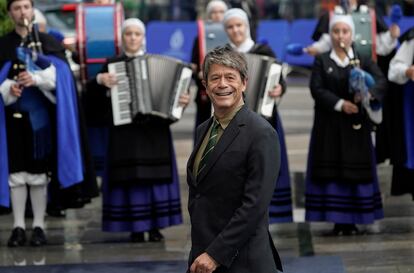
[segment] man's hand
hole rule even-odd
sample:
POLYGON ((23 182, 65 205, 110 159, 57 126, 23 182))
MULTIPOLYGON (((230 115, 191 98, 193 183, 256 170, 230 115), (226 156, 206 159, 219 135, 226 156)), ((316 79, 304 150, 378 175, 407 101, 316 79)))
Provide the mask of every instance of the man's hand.
POLYGON ((414 81, 414 65, 411 66, 407 69, 405 73, 406 75, 409 79, 414 81))
POLYGON ((22 71, 24 72, 20 72, 18 75, 17 81, 21 86, 26 87, 34 86, 36 83, 33 78, 31 74, 26 71, 22 71))
POLYGON ((268 95, 273 98, 280 97, 282 94, 282 86, 279 84, 277 84, 273 89, 269 91, 268 95))
POLYGON ((358 113, 358 109, 357 105, 356 105, 353 103, 349 101, 347 101, 345 100, 342 106, 342 111, 346 113, 347 114, 354 114, 358 113))
POLYGON ((190 268, 190 272, 193 273, 211 273, 215 271, 218 266, 218 263, 210 256, 205 252, 198 257, 196 259, 193 263, 190 268))
POLYGON ((17 97, 21 97, 23 89, 23 87, 18 84, 13 84, 12 86, 11 84, 10 90, 10 94, 13 96, 17 97))

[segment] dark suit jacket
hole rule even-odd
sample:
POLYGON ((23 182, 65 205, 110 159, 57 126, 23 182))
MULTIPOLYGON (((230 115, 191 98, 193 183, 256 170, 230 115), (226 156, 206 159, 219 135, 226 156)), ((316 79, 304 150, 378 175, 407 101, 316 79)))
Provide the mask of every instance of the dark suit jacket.
POLYGON ((260 273, 269 273, 276 272, 276 268, 282 270, 280 259, 268 231, 268 209, 278 176, 280 164, 280 151, 277 133, 265 119, 243 106, 230 123, 219 140, 210 156, 206 166, 196 179, 193 175, 194 158, 207 131, 212 122, 211 118, 199 126, 196 133, 196 146, 187 164, 187 180, 189 187, 189 201, 188 206, 191 222, 191 234, 192 246, 189 259, 189 267, 201 253, 206 252, 221 265, 215 272, 260 273))

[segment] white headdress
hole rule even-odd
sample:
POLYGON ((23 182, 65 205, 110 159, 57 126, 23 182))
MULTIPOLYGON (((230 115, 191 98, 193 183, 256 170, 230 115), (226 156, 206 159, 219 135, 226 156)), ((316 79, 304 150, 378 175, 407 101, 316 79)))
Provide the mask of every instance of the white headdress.
POLYGON ((251 38, 250 28, 249 21, 248 17, 245 11, 239 8, 233 8, 228 10, 227 10, 224 15, 223 24, 225 29, 226 29, 226 25, 229 20, 233 18, 237 18, 242 20, 245 23, 246 27, 246 39, 242 44, 237 47, 232 43, 230 43, 237 51, 246 53, 247 52, 254 46, 254 42, 251 38))
POLYGON ((355 28, 353 20, 351 15, 347 15, 335 14, 330 18, 329 27, 329 32, 331 32, 335 24, 341 22, 347 24, 351 29, 352 33, 352 37, 354 37, 355 33, 355 28))
POLYGON ((145 52, 146 50, 146 38, 145 33, 146 35, 146 29, 144 24, 140 19, 136 18, 129 18, 124 21, 121 28, 122 35, 123 35, 126 28, 132 26, 138 27, 141 30, 144 37, 143 38, 141 49, 142 50, 145 52))
POLYGON ((228 8, 226 3, 224 1, 220 0, 213 0, 209 2, 206 8, 207 18, 210 18, 210 15, 214 8, 221 8, 226 12, 228 8))

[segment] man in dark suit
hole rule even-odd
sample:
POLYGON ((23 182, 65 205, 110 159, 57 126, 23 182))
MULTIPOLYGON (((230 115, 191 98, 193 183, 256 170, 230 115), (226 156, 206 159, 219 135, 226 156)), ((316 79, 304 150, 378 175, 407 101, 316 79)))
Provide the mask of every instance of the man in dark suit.
POLYGON ((189 258, 189 272, 194 273, 229 272, 246 273, 271 273, 282 269, 281 262, 268 230, 268 208, 279 172, 280 156, 277 133, 266 120, 248 109, 244 104, 243 93, 247 85, 247 65, 243 56, 228 47, 219 47, 207 54, 204 63, 204 84, 214 107, 214 116, 199 126, 196 133, 196 144, 187 166, 187 180, 189 187, 189 202, 188 207, 192 226, 191 231, 192 246, 189 258))

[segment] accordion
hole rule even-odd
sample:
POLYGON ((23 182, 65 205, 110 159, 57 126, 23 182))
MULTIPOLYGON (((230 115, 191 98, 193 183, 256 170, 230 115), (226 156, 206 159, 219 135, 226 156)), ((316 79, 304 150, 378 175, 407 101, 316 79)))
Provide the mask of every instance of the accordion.
POLYGON ((113 114, 113 121, 115 126, 132 123, 135 118, 139 115, 154 115, 175 122, 181 118, 183 111, 183 107, 178 104, 180 95, 187 91, 191 82, 192 70, 186 64, 179 60, 164 56, 162 55, 148 55, 140 56, 127 61, 116 62, 108 64, 108 72, 115 74, 117 78, 117 84, 111 90, 111 99, 113 114))
POLYGON ((268 117, 272 116, 275 99, 269 96, 268 92, 272 90, 279 82, 282 71, 282 65, 278 64, 274 58, 266 56, 254 54, 245 54, 248 68, 248 84, 245 93, 247 106, 252 110, 264 116, 268 117))

